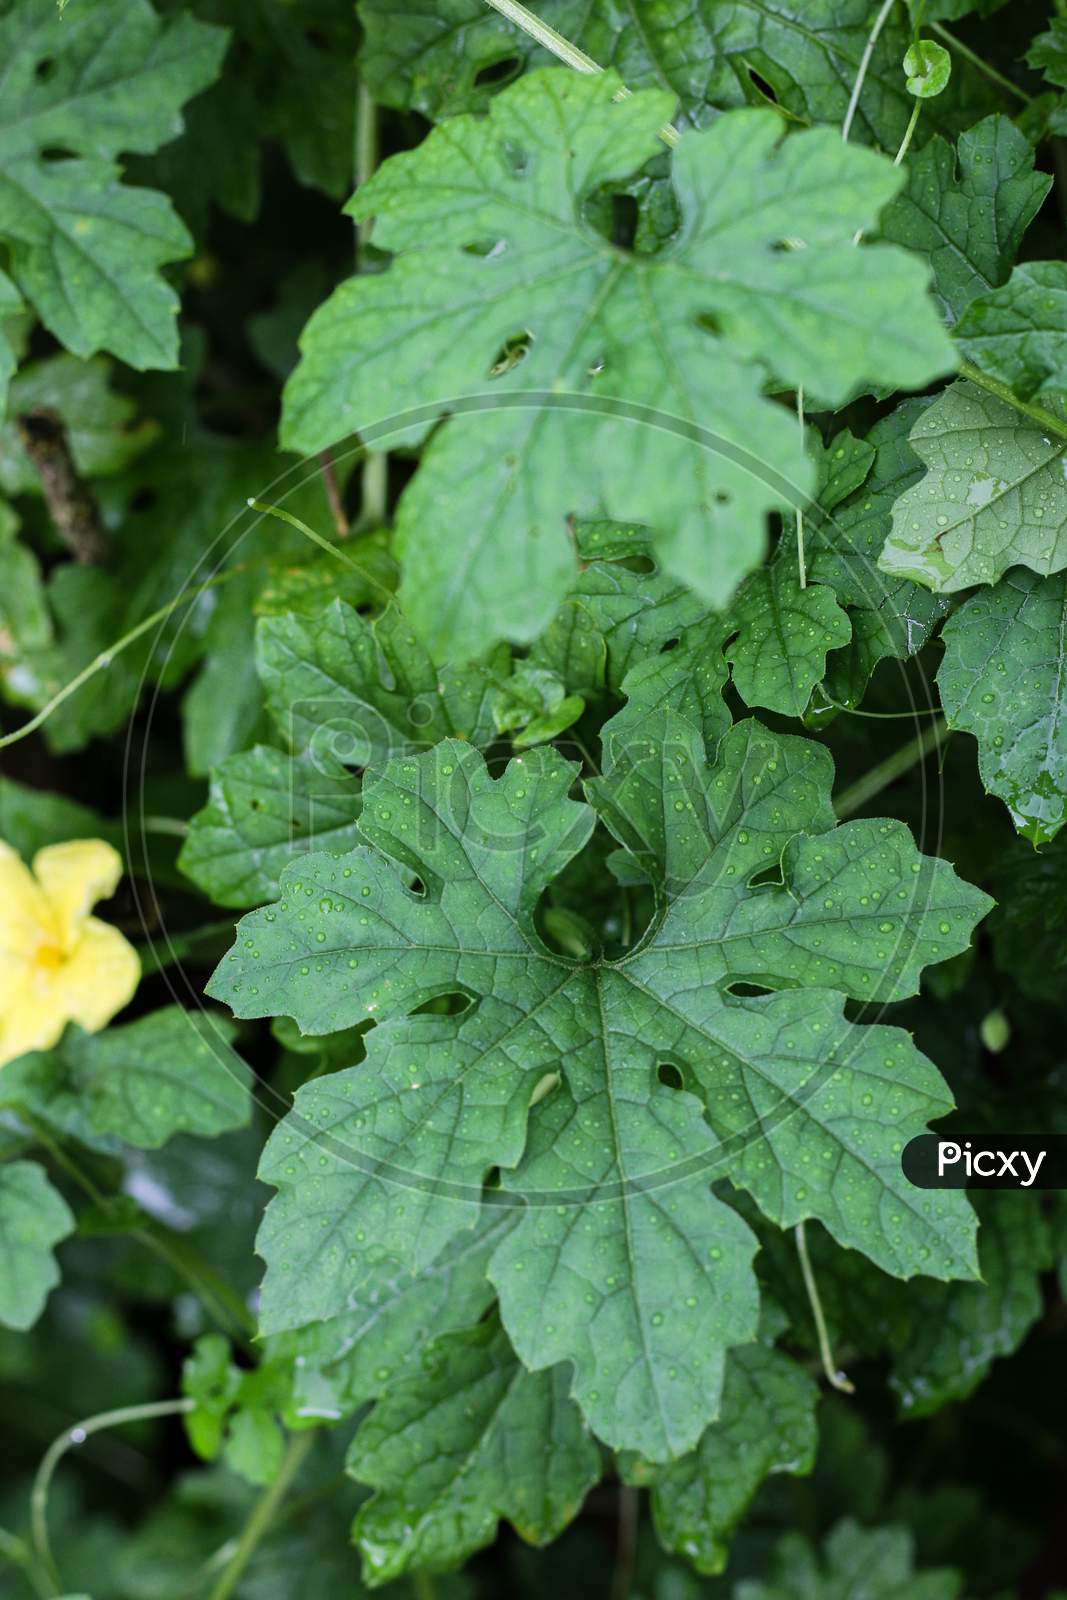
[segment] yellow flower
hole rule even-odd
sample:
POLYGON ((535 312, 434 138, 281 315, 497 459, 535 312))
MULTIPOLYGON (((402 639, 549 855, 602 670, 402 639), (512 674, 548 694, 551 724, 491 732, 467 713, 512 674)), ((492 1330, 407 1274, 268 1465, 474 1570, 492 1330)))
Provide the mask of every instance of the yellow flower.
POLYGON ((91 1032, 102 1028, 133 996, 141 974, 137 953, 119 931, 89 914, 94 903, 113 894, 122 874, 122 858, 107 842, 96 839, 71 841, 43 848, 34 857, 32 874, 12 847, 0 839, 0 1066, 29 1051, 49 1048, 57 1042, 69 1021, 91 1032))

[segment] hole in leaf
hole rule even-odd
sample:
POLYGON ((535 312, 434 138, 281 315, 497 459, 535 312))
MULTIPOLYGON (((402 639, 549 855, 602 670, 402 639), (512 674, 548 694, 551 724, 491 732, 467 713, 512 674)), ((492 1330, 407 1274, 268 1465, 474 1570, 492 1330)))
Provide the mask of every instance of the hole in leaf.
POLYGON ((502 148, 504 158, 513 175, 517 177, 523 177, 528 169, 529 161, 529 153, 521 146, 511 141, 506 141, 502 148))
POLYGON ((499 88, 513 80, 521 72, 522 62, 517 55, 509 55, 483 65, 477 72, 474 79, 475 88, 499 88))
POLYGON ((492 378, 498 377, 514 369, 524 360, 533 341, 533 336, 528 330, 513 336, 506 341, 490 366, 489 375, 492 378))
POLYGON ((468 254, 481 258, 489 258, 503 253, 507 247, 506 240, 493 240, 486 239, 470 241, 461 247, 462 253, 468 254))
POLYGON ((612 226, 612 241, 618 248, 632 251, 635 243, 639 218, 639 209, 636 197, 632 194, 616 193, 611 196, 612 226))
POLYGON ((432 1015, 453 1017, 461 1015, 470 1008, 473 1003, 470 996, 459 992, 436 996, 417 1007, 411 1015, 432 1015))
POLYGON ((760 97, 776 107, 779 103, 777 94, 772 84, 748 63, 746 63, 750 83, 760 97))
POLYGON ((41 159, 50 164, 76 159, 75 153, 71 149, 61 146, 50 146, 41 149, 41 159))
POLYGON ((669 1088, 676 1090, 684 1089, 684 1082, 680 1070, 672 1063, 661 1063, 657 1068, 657 1076, 660 1083, 669 1088))
POLYGON ((138 513, 149 510, 155 505, 158 499, 158 491, 149 485, 140 489, 131 499, 129 503, 129 511, 138 513))
POLYGON ((774 993, 772 989, 764 985, 739 980, 726 985, 726 992, 732 996, 740 998, 765 996, 774 993))
POLYGON ((757 888, 770 885, 781 886, 783 880, 778 862, 760 869, 748 879, 748 888, 757 888))
POLYGON ((35 76, 39 82, 46 82, 52 75, 56 66, 56 61, 54 57, 46 56, 39 61, 35 68, 35 76))

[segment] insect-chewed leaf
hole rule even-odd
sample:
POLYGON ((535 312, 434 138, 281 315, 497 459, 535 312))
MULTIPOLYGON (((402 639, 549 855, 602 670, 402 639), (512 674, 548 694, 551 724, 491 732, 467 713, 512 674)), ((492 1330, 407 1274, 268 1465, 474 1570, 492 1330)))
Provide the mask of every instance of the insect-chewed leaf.
POLYGON ((592 193, 623 179, 657 153, 659 129, 674 109, 671 97, 651 89, 617 101, 617 78, 546 71, 529 75, 494 99, 488 118, 450 119, 418 148, 387 161, 350 207, 358 218, 376 217, 375 242, 396 255, 388 272, 351 279, 316 313, 303 337, 303 360, 287 386, 284 435, 295 448, 314 451, 346 432, 386 425, 397 439, 425 432, 430 418, 461 408, 434 437, 398 508, 405 608, 438 654, 469 655, 499 636, 529 641, 549 622, 575 568, 566 528, 570 517, 632 517, 655 528, 664 567, 713 604, 721 605, 762 553, 766 514, 811 491, 812 470, 789 412, 761 392, 770 374, 823 403, 841 402, 863 381, 916 387, 953 368, 952 350, 930 304, 921 263, 889 246, 853 247, 854 231, 870 225, 902 181, 889 162, 820 128, 782 140, 782 121, 771 111, 738 110, 683 136, 671 160, 682 220, 678 236, 660 253, 626 253, 597 233, 582 210, 592 193))
MULTIPOLYGON (((687 121, 699 126, 748 93, 765 94, 768 83, 778 104, 799 122, 841 124, 870 31, 868 0, 777 0, 772 8, 753 0, 719 0, 713 5, 693 5, 690 0, 630 0, 624 8, 608 0, 540 0, 536 14, 601 64, 613 63, 632 89, 670 87, 687 121)), ((497 88, 492 68, 546 65, 554 59, 525 32, 476 0, 441 0, 430 10, 413 13, 395 0, 359 0, 364 32, 361 68, 376 97, 387 104, 421 111, 435 119, 484 108, 497 88)), ((851 137, 892 150, 900 143, 911 107, 900 65, 911 32, 906 18, 891 11, 872 46, 851 137)), ((932 125, 948 132, 972 120, 988 102, 988 87, 967 61, 959 61, 949 92, 928 109, 932 125)))
POLYGON ((922 858, 900 823, 865 821, 834 827, 829 758, 815 745, 744 724, 723 738, 715 767, 706 770, 703 737, 684 719, 662 714, 633 739, 611 738, 606 777, 588 786, 590 801, 658 888, 660 907, 643 941, 619 961, 558 956, 541 942, 533 916, 540 892, 588 839, 594 812, 566 797, 576 769, 545 748, 516 760, 494 781, 477 751, 449 740, 420 757, 395 759, 369 787, 359 828, 372 845, 336 859, 313 855, 284 874, 280 902, 248 917, 209 988, 242 1015, 288 1014, 316 1034, 376 1018, 361 1066, 309 1082, 268 1144, 260 1174, 279 1188, 262 1227, 264 1329, 277 1330, 344 1314, 377 1285, 423 1269, 480 1214, 482 1181, 494 1166, 521 1212, 489 1263, 509 1334, 528 1368, 572 1362, 575 1398, 602 1439, 661 1460, 689 1450, 716 1412, 726 1350, 754 1336, 753 1236, 708 1184, 729 1175, 783 1226, 812 1215, 895 1274, 967 1275, 973 1271, 973 1218, 960 1194, 911 1190, 899 1170, 902 1143, 950 1105, 939 1076, 900 1030, 845 1021, 842 997, 884 1001, 914 992, 922 965, 960 951, 988 901, 941 862, 922 858), (459 1014, 409 1014, 435 996, 467 995, 459 1014))

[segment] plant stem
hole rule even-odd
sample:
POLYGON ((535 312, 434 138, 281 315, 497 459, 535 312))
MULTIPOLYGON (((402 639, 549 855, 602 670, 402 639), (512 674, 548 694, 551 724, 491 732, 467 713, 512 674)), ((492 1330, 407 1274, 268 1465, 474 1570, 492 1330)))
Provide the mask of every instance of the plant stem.
POLYGON ((93 1433, 130 1422, 183 1414, 193 1409, 195 1401, 183 1398, 135 1405, 96 1414, 80 1421, 67 1429, 53 1441, 42 1459, 35 1477, 31 1495, 31 1531, 33 1546, 38 1562, 48 1577, 53 1593, 59 1594, 61 1590, 59 1575, 50 1547, 47 1528, 47 1502, 51 1481, 61 1459, 71 1448, 84 1442, 93 1433))
MULTIPOLYGON (((806 561, 804 537, 804 520, 802 504, 798 502, 795 513, 798 578, 800 590, 806 588, 806 561)), ((796 406, 800 435, 801 451, 805 449, 805 411, 803 386, 797 386, 796 406)))
POLYGON ((332 518, 339 538, 344 539, 350 535, 350 523, 345 507, 331 451, 325 448, 320 453, 325 489, 332 518))
POLYGON ((112 551, 111 541, 103 526, 95 495, 75 464, 65 423, 56 412, 45 406, 16 417, 16 429, 22 446, 37 472, 44 500, 57 533, 76 561, 82 564, 100 564, 106 562, 112 551))
POLYGON ((412 1582, 417 1600, 436 1600, 436 1587, 431 1574, 424 1570, 417 1570, 412 1573, 412 1582))
POLYGON ((250 498, 247 503, 249 507, 264 515, 269 515, 279 519, 298 530, 311 541, 356 573, 370 585, 380 590, 386 605, 393 599, 393 594, 375 575, 364 567, 336 544, 330 542, 306 523, 283 507, 269 504, 250 498))
MULTIPOLYGON (((179 1236, 175 1235, 162 1224, 143 1214, 136 1224, 119 1230, 140 1241, 168 1263, 174 1272, 186 1281, 214 1318, 227 1333, 249 1342, 257 1332, 256 1320, 237 1292, 179 1236)), ((33 1116, 15 1104, 19 1117, 31 1130, 36 1141, 96 1206, 105 1211, 114 1197, 104 1193, 80 1165, 33 1116)))
POLYGON ((1023 400, 1014 393, 1010 386, 987 374, 966 360, 960 360, 959 375, 982 388, 1029 418, 1045 431, 1052 433, 1067 441, 1067 422, 1057 417, 1051 412, 1040 406, 1023 400))
POLYGON ((893 162, 894 167, 901 165, 910 146, 922 107, 923 102, 921 98, 916 98, 912 112, 902 140, 893 162))
POLYGON ((638 1490, 632 1486, 624 1484, 618 1490, 618 1523, 615 1561, 610 1590, 610 1600, 628 1600, 632 1588, 636 1549, 636 1540, 639 1505, 638 1490))
POLYGON ((33 1115, 26 1111, 16 1102, 15 1107, 20 1120, 29 1127, 36 1142, 45 1149, 54 1161, 86 1195, 96 1205, 106 1205, 108 1197, 99 1188, 74 1158, 70 1156, 33 1115))
MULTIPOLYGON (((904 159, 910 146, 919 117, 923 101, 919 98, 916 98, 906 129, 893 161, 894 167, 900 166, 904 159)), ((859 245, 864 236, 865 229, 861 228, 856 231, 852 241, 853 245, 859 245)))
POLYGON ((816 1329, 820 1354, 824 1373, 831 1386, 843 1393, 855 1394, 855 1387, 845 1374, 838 1369, 834 1360, 817 1285, 809 1256, 806 1237, 805 1222, 800 1222, 795 1229, 796 1244, 805 1286, 811 1306, 816 1329))
POLYGON ((41 1572, 31 1549, 25 1542, 5 1529, 0 1528, 0 1559, 23 1571, 26 1577, 42 1600, 47 1600, 53 1593, 53 1586, 46 1575, 41 1572))
POLYGON ((110 667, 114 658, 154 626, 166 620, 179 606, 228 581, 244 568, 234 566, 204 582, 186 589, 170 602, 152 613, 96 657, 58 692, 27 722, 13 732, 0 737, 0 750, 9 747, 37 730, 59 706, 100 671, 110 667))
POLYGON ((1027 105, 1032 103, 1033 97, 996 69, 969 46, 962 42, 940 22, 932 21, 929 25, 932 32, 940 36, 944 42, 974 66, 992 81, 1027 105))
POLYGON ((209 1600, 228 1600, 243 1574, 248 1563, 271 1523, 275 1514, 316 1439, 316 1430, 308 1430, 291 1435, 285 1458, 276 1478, 267 1486, 251 1511, 233 1554, 210 1593, 209 1600))
POLYGON ((255 1337, 257 1330, 256 1320, 237 1291, 179 1236, 173 1234, 154 1219, 146 1217, 143 1222, 129 1232, 167 1263, 176 1274, 187 1282, 194 1293, 225 1332, 247 1344, 255 1337))
POLYGON ((878 764, 840 794, 834 803, 837 816, 842 820, 853 814, 896 779, 938 749, 950 731, 943 717, 938 717, 910 742, 878 764))
POLYGON ((893 7, 894 0, 884 0, 874 21, 861 57, 856 77, 842 126, 841 135, 843 142, 848 141, 863 86, 878 38, 893 7))
POLYGON ((231 918, 210 923, 189 931, 168 936, 165 950, 158 951, 156 944, 143 944, 136 947, 141 964, 142 978, 183 960, 205 947, 214 959, 214 947, 223 941, 227 947, 233 940, 234 920, 231 918))
MULTIPOLYGON (((564 63, 577 71, 591 75, 602 73, 603 67, 516 0, 485 0, 489 5, 564 63)), ((659 129, 659 137, 672 147, 678 144, 681 135, 672 125, 667 124, 659 129)), ((614 97, 618 100, 629 98, 632 91, 621 85, 614 97)))
MULTIPOLYGON (((374 175, 380 160, 379 121, 377 104, 361 81, 357 93, 355 171, 357 191, 374 175)), ((385 452, 368 451, 361 472, 359 527, 363 529, 377 528, 385 522, 388 510, 388 457, 385 452)), ((371 236, 373 217, 356 226, 355 264, 356 272, 360 272, 365 264, 363 254, 371 236)))

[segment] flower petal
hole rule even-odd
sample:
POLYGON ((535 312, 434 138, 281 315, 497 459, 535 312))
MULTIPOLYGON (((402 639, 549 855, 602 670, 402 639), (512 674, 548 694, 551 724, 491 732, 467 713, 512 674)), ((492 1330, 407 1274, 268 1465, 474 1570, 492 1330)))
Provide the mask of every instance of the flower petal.
POLYGON ((53 922, 46 900, 36 881, 15 850, 5 842, 0 841, 0 990, 0 1063, 12 1056, 5 1046, 6 1018, 11 1008, 29 999, 28 980, 33 952, 53 922))
POLYGON ((0 993, 0 1066, 30 1051, 47 1049, 57 1043, 66 1025, 67 1015, 56 995, 57 972, 45 969, 31 962, 24 962, 18 970, 19 983, 12 985, 9 992, 0 993))
POLYGON ((8 961, 13 958, 21 963, 42 936, 42 931, 51 928, 52 919, 44 894, 17 852, 7 842, 0 841, 0 976, 8 961))
POLYGON ((111 845, 99 839, 69 841, 45 847, 37 852, 33 861, 33 870, 50 906, 60 945, 66 953, 72 950, 92 906, 99 900, 113 894, 123 874, 123 859, 111 845))
POLYGON ((88 917, 83 921, 77 942, 67 958, 54 974, 53 1003, 61 1009, 64 1019, 76 1022, 90 1033, 99 1030, 129 1002, 136 990, 141 974, 139 958, 133 947, 118 930, 94 917, 88 917))

